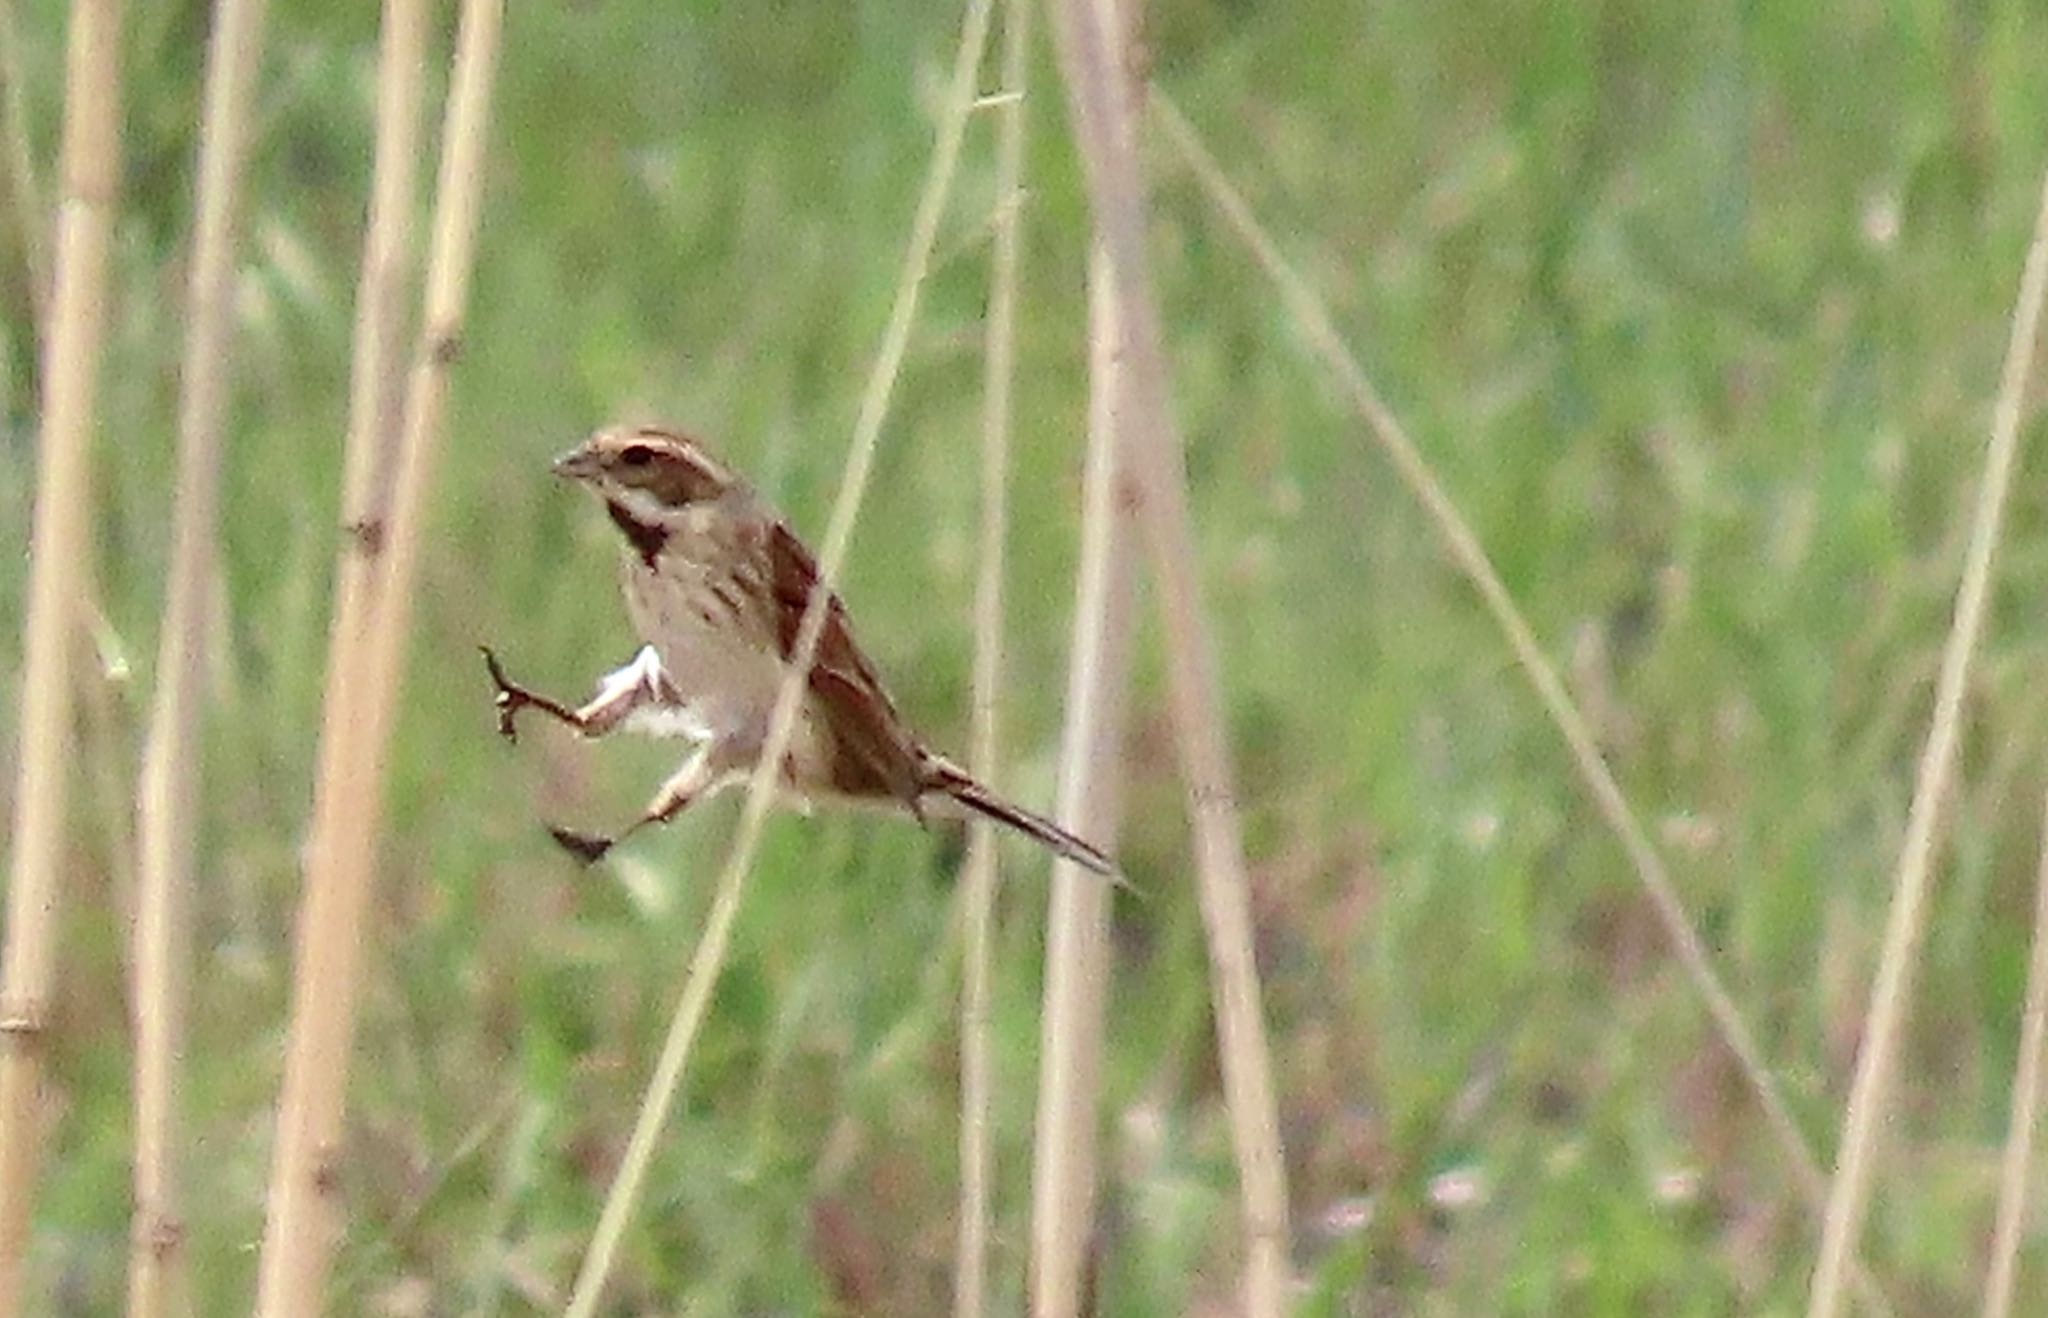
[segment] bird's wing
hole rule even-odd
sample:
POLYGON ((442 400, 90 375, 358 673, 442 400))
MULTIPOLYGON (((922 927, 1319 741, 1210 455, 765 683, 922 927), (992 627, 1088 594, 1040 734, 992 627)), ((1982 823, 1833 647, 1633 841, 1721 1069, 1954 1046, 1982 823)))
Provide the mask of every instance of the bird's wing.
MULTIPOLYGON (((831 596, 809 676, 809 690, 823 712, 834 739, 833 787, 849 796, 894 796, 915 812, 922 788, 919 747, 853 636, 845 608, 836 593, 831 596)), ((775 610, 777 644, 784 662, 792 662, 804 614, 818 581, 817 566, 809 550, 779 518, 766 521, 765 546, 775 610)))

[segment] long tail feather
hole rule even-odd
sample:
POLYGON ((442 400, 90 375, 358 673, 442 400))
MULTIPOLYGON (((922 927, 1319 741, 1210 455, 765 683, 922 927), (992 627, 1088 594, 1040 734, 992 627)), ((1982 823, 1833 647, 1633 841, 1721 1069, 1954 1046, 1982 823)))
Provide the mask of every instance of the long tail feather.
POLYGON ((1041 816, 1005 800, 948 760, 933 754, 927 761, 925 791, 941 793, 975 812, 1015 830, 1057 854, 1095 872, 1121 882, 1121 875, 1114 862, 1102 851, 1041 816))

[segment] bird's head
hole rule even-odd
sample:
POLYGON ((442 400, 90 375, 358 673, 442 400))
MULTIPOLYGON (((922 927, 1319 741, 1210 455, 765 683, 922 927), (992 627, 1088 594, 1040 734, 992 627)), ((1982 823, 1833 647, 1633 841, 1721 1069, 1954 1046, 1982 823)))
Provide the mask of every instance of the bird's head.
POLYGON ((736 475, 693 440, 676 431, 650 426, 621 426, 600 430, 553 462, 554 474, 584 483, 608 503, 642 521, 658 522, 693 504, 716 500, 739 484, 736 475))

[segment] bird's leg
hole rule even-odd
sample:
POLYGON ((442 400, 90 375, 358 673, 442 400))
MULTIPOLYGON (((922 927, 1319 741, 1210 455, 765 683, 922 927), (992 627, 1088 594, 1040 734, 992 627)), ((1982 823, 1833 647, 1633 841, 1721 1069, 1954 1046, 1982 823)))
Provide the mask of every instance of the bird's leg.
POLYGON ((705 794, 723 784, 739 769, 728 743, 710 738, 700 742, 689 758, 658 788, 640 818, 615 837, 583 834, 560 828, 549 829, 557 842, 588 865, 603 857, 613 846, 650 825, 667 824, 705 794))
POLYGON ((601 737, 615 729, 637 710, 649 704, 664 704, 673 701, 672 691, 654 647, 647 645, 640 650, 629 663, 602 678, 598 692, 574 714, 577 728, 586 737, 601 737))
POLYGON ((580 708, 572 709, 560 702, 516 684, 506 676, 493 651, 483 647, 483 655, 492 680, 497 689, 494 699, 500 734, 510 741, 516 741, 515 716, 520 709, 530 707, 545 713, 587 737, 602 737, 616 728, 636 710, 650 703, 662 703, 673 699, 657 655, 652 646, 645 646, 628 664, 602 678, 598 692, 580 708))
POLYGON ((531 706, 573 726, 575 722, 575 712, 559 702, 531 691, 511 681, 504 672, 494 652, 488 646, 479 646, 495 690, 493 702, 497 712, 498 732, 508 741, 517 742, 515 716, 519 709, 531 706))
POLYGON ((649 825, 668 823, 686 809, 716 782, 722 771, 717 766, 717 742, 706 741, 658 788, 640 817, 620 836, 625 837, 649 825))

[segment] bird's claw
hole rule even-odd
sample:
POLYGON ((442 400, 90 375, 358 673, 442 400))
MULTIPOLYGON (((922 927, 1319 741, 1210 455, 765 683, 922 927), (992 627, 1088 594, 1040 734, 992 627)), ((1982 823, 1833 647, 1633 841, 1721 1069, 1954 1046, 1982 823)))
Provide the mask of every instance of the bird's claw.
POLYGON ((494 652, 488 646, 478 646, 496 690, 492 701, 497 713, 497 728, 499 735, 509 742, 516 744, 517 736, 515 717, 520 709, 536 702, 536 698, 529 692, 508 678, 494 652))
POLYGON ((550 825, 547 830, 554 841, 584 865, 594 864, 610 850, 616 840, 605 836, 580 833, 563 827, 550 825))

